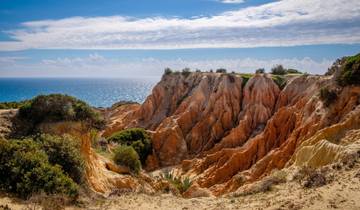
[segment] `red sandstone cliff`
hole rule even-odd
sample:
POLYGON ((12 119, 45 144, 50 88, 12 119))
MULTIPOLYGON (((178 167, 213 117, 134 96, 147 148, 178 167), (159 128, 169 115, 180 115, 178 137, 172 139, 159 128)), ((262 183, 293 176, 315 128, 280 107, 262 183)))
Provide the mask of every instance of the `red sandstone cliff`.
POLYGON ((360 124, 359 117, 360 87, 348 87, 340 89, 338 100, 327 108, 318 97, 320 88, 326 86, 335 86, 332 76, 310 76, 306 75, 289 78, 284 89, 280 90, 272 79, 270 75, 258 74, 253 77, 243 86, 243 78, 234 74, 202 73, 193 73, 188 76, 178 74, 164 75, 151 94, 142 105, 123 106, 109 114, 111 121, 103 136, 107 136, 115 131, 130 127, 143 127, 152 132, 153 154, 148 159, 146 168, 151 170, 161 167, 178 165, 177 171, 183 175, 192 177, 197 188, 208 188, 215 196, 234 191, 242 185, 256 180, 264 176, 274 169, 279 169, 299 162, 300 156, 304 153, 303 146, 314 145, 322 139, 331 140, 336 134, 321 136, 319 132, 326 133, 329 128, 338 126, 345 130, 360 124), (322 137, 315 140, 308 140, 318 135, 322 137))

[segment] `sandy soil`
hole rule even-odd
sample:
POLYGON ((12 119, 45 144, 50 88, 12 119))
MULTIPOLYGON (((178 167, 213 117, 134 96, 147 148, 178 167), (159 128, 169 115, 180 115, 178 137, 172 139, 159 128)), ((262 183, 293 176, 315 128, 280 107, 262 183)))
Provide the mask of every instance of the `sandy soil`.
MULTIPOLYGON (((333 209, 342 209, 351 210, 360 209, 360 163, 357 162, 352 168, 333 169, 329 172, 334 180, 322 187, 306 189, 297 181, 289 181, 285 183, 273 186, 271 191, 244 196, 237 196, 239 197, 230 196, 218 198, 198 198, 186 199, 169 194, 147 195, 143 194, 127 193, 106 198, 98 198, 87 201, 79 206, 69 206, 65 209, 86 209, 95 210, 106 209, 113 210, 118 209, 122 210, 129 209, 134 209, 145 210, 152 209, 177 210, 206 209, 218 210, 243 209, 333 209)), ((0 205, 7 205, 12 209, 40 209, 40 207, 28 202, 10 198, 3 195, 0 199, 0 205)))
POLYGON ((8 110, 0 110, 0 138, 3 137, 10 132, 11 126, 12 126, 11 119, 16 113, 18 111, 15 109, 10 109, 8 110))

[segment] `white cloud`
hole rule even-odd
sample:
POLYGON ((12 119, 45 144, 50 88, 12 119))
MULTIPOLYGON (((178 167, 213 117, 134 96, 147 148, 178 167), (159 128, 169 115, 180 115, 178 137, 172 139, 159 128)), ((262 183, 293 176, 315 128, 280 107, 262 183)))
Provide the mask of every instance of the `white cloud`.
POLYGON ((12 41, 0 42, 0 51, 30 49, 158 49, 207 48, 235 48, 269 46, 289 46, 314 44, 355 43, 360 43, 360 0, 333 0, 329 1, 317 0, 282 0, 258 6, 231 11, 208 17, 181 18, 150 17, 141 19, 121 16, 99 17, 74 17, 57 20, 44 20, 27 22, 23 23, 21 29, 7 31, 12 39, 19 40, 16 42, 12 41))
POLYGON ((18 61, 22 60, 27 59, 26 57, 22 57, 6 56, 5 57, 3 56, 1 57, 0 58, 0 65, 9 65, 14 64, 18 61))
POLYGON ((221 68, 225 68, 230 71, 245 72, 253 72, 258 68, 265 68, 269 71, 271 67, 277 64, 282 64, 288 68, 294 68, 312 73, 324 73, 333 61, 325 59, 320 61, 316 61, 310 58, 305 57, 300 59, 296 58, 288 59, 257 59, 253 58, 235 59, 204 59, 198 60, 180 59, 166 59, 148 58, 129 61, 124 61, 117 58, 107 58, 97 54, 90 54, 89 56, 83 57, 68 57, 53 59, 48 59, 35 63, 25 63, 17 62, 10 66, 3 66, 0 59, 1 68, 0 72, 2 76, 21 76, 44 77, 48 76, 67 77, 81 77, 85 76, 92 77, 131 77, 154 76, 158 76, 162 75, 164 67, 168 67, 179 70, 188 67, 192 69, 198 69, 205 70, 221 68))
POLYGON ((244 0, 220 0, 220 2, 225 3, 232 4, 243 3, 246 1, 244 0))

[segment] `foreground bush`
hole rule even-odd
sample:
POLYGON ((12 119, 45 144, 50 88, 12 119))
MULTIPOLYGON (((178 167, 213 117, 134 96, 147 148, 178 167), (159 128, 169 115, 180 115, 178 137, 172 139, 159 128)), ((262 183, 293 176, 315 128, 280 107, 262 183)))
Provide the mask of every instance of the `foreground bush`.
POLYGON ((97 112, 96 112, 88 105, 84 102, 73 97, 65 95, 57 94, 52 94, 50 95, 42 95, 38 96, 33 99, 28 103, 21 107, 19 111, 19 118, 26 121, 31 125, 30 127, 34 128, 38 124, 44 122, 72 121, 84 121, 88 123, 93 127, 98 128, 102 128, 104 125, 104 121, 97 112))
POLYGON ((45 152, 41 148, 39 144, 31 140, 11 140, 13 141, 0 140, 0 189, 13 193, 23 198, 28 198, 31 194, 36 193, 44 192, 48 194, 64 194, 75 198, 78 194, 78 187, 71 178, 64 174, 60 166, 56 165, 51 165, 45 152))
POLYGON ((135 150, 139 156, 142 163, 145 163, 147 157, 151 152, 151 140, 149 136, 144 129, 140 128, 130 128, 132 129, 128 129, 121 131, 117 132, 110 136, 107 140, 110 142, 115 142, 123 145, 132 146, 135 150))
POLYGON ((115 163, 121 166, 125 166, 129 168, 133 173, 138 174, 139 174, 141 168, 141 164, 138 153, 135 151, 133 147, 129 146, 119 145, 114 151, 114 155, 113 159, 115 163))
POLYGON ((337 79, 338 84, 342 86, 353 85, 360 85, 360 54, 357 54, 357 55, 349 57, 345 59, 344 63, 341 68, 340 73, 337 79))
POLYGON ((40 144, 42 149, 47 154, 50 164, 57 165, 61 166, 64 172, 77 183, 81 183, 83 180, 84 166, 84 162, 80 154, 80 146, 77 140, 69 136, 60 137, 56 136, 46 135, 48 134, 43 134, 36 138, 36 141, 40 144))

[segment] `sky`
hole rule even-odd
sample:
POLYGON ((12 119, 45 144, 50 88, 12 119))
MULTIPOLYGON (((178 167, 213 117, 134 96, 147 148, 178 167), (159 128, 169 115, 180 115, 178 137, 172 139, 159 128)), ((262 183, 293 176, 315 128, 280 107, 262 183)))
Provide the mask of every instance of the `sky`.
POLYGON ((312 74, 323 74, 337 58, 360 53, 360 0, 283 0, 279 1, 261 0, 82 0, 0 0, 0 77, 154 77, 161 75, 165 67, 176 69, 188 68, 205 70, 223 68, 238 72, 253 72, 258 68, 265 68, 268 72, 275 64, 282 64, 287 68, 295 68, 312 74))

